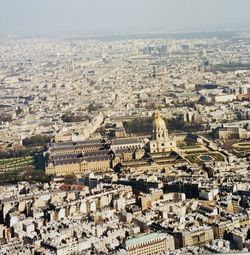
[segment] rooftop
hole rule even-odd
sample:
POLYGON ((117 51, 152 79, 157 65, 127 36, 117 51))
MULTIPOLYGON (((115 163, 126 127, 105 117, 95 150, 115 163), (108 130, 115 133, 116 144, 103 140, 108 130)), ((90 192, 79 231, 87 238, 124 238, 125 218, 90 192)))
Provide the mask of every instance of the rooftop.
POLYGON ((125 245, 126 243, 126 248, 128 249, 134 246, 139 245, 143 245, 144 243, 148 243, 148 242, 166 238, 166 234, 162 233, 159 233, 155 232, 156 233, 152 233, 140 236, 126 240, 125 245))

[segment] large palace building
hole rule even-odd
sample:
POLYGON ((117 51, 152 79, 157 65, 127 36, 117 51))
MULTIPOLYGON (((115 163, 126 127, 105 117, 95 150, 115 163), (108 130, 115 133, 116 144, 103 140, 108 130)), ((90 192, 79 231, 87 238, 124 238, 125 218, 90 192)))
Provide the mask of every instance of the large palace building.
MULTIPOLYGON (((99 140, 90 140, 79 142, 70 142, 52 143, 48 145, 48 149, 46 153, 46 165, 45 170, 46 174, 51 175, 58 175, 79 174, 83 173, 87 171, 96 172, 106 171, 112 168, 117 164, 123 161, 131 160, 138 156, 141 146, 139 139, 135 138, 124 138, 122 139, 114 139, 113 141, 99 140)), ((140 154, 143 156, 144 152, 140 154)))
POLYGON ((150 142, 146 144, 137 137, 122 138, 118 138, 111 140, 107 140, 103 139, 99 140, 89 140, 78 142, 69 142, 49 143, 47 152, 45 153, 46 163, 45 172, 49 175, 58 175, 81 174, 88 172, 98 172, 110 170, 118 167, 123 168, 132 169, 136 171, 155 170, 159 168, 163 168, 165 164, 169 164, 169 152, 176 150, 176 142, 174 138, 168 134, 165 122, 161 117, 159 111, 156 111, 153 123, 152 138, 150 142))

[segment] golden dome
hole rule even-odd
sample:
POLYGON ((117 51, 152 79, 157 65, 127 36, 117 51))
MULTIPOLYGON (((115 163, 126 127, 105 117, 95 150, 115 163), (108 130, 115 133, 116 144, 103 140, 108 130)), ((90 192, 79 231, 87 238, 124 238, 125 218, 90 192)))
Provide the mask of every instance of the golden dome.
POLYGON ((153 122, 153 125, 154 129, 166 129, 166 125, 165 122, 161 117, 160 111, 158 109, 155 113, 155 118, 153 122))

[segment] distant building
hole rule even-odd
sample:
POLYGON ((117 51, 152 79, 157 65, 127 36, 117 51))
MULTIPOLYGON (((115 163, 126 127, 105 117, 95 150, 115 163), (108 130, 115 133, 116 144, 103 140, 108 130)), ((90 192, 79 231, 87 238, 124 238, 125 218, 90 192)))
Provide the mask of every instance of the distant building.
POLYGON ((219 127, 215 129, 214 128, 213 133, 214 137, 225 140, 228 139, 245 139, 249 137, 249 133, 246 129, 238 127, 219 127))
POLYGON ((237 96, 236 98, 236 95, 232 94, 220 94, 222 95, 218 95, 212 96, 213 102, 218 103, 232 102, 232 101, 236 100, 237 96))

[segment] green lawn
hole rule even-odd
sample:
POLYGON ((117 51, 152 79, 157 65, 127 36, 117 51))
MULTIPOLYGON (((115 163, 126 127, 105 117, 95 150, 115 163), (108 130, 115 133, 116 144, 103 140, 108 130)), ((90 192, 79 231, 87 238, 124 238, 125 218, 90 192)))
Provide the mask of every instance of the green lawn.
POLYGON ((203 153, 207 153, 207 151, 205 150, 196 150, 194 151, 189 151, 184 153, 189 154, 196 154, 203 153))
POLYGON ((237 146, 236 150, 242 152, 246 152, 250 151, 250 146, 248 147, 240 147, 242 148, 238 147, 237 146))
POLYGON ((250 143, 240 143, 235 146, 237 147, 250 147, 250 143))
POLYGON ((233 145, 234 149, 240 152, 246 152, 250 151, 250 143, 248 142, 244 142, 246 143, 241 143, 235 144, 233 145))
POLYGON ((190 155, 186 156, 186 159, 190 161, 192 163, 197 163, 197 164, 201 163, 196 156, 197 155, 190 155))
POLYGON ((1 159, 0 162, 0 169, 5 170, 7 170, 13 168, 19 168, 21 167, 33 165, 34 161, 33 157, 29 156, 25 156, 27 157, 20 157, 5 159, 1 159))
POLYGON ((201 160, 200 161, 199 156, 205 155, 210 156, 215 160, 211 160, 211 162, 214 161, 224 161, 224 157, 218 152, 210 152, 204 151, 206 152, 193 154, 191 155, 186 155, 188 156, 184 157, 192 163, 198 163, 196 164, 201 165, 205 162, 201 160))

